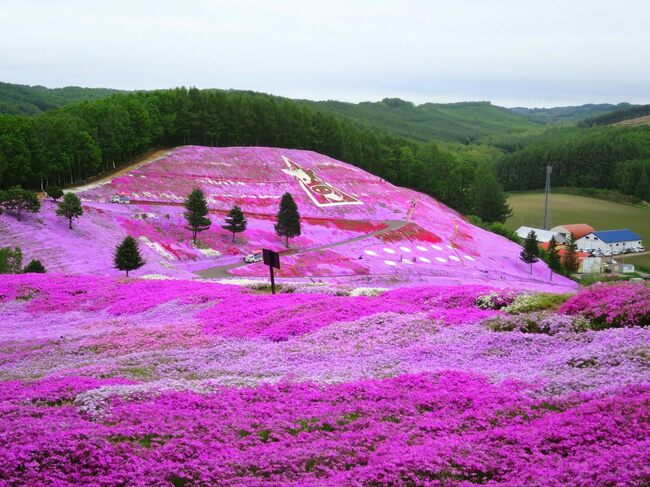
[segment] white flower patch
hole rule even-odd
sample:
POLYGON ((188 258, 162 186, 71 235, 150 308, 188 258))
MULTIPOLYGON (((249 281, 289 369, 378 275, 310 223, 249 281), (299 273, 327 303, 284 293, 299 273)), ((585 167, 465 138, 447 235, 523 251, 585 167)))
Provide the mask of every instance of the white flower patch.
POLYGON ((445 263, 447 262, 447 260, 441 257, 437 257, 435 258, 438 262, 445 263))
POLYGON ((451 255, 450 254, 449 259, 457 262, 460 262, 460 260, 457 256, 451 255))
POLYGON ((426 263, 431 263, 431 260, 425 257, 419 257, 419 260, 426 263))
POLYGON ((470 256, 466 255, 463 257, 467 260, 471 261, 475 261, 475 258, 474 258, 470 256))
POLYGON ((349 296, 363 296, 374 297, 379 295, 388 290, 388 288, 383 288, 379 287, 375 288, 371 287, 359 287, 361 288, 356 288, 349 292, 349 296))
POLYGON ((407 247, 403 246, 399 247, 403 252, 410 253, 411 251, 411 249, 407 247))
POLYGON ((395 266, 397 265, 396 262, 395 262, 391 260, 384 260, 384 264, 391 266, 395 266))
POLYGON ((394 254, 396 253, 395 250, 394 250, 390 248, 383 248, 383 251, 390 254, 394 254))
POLYGON ((417 245, 416 248, 421 251, 426 252, 429 250, 425 247, 420 245, 417 245))
POLYGON ((436 250, 438 251, 442 251, 442 247, 438 246, 439 245, 432 244, 431 247, 436 250))
POLYGON ((141 241, 157 253, 162 256, 169 260, 175 260, 175 257, 167 251, 157 242, 153 242, 149 240, 146 236, 142 236, 137 239, 141 241))
POLYGON ((364 250, 364 253, 367 255, 373 256, 377 256, 378 255, 375 251, 369 250, 364 250))

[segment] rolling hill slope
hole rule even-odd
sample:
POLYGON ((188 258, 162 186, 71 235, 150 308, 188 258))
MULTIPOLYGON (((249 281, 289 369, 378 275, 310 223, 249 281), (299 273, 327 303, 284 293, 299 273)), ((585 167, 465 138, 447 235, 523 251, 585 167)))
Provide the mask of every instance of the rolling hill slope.
MULTIPOLYGON (((76 189, 84 205, 85 213, 72 230, 67 229, 66 222, 54 215, 54 203, 44 202, 42 212, 19 222, 7 214, 0 217, 0 246, 21 244, 27 258, 41 258, 52 272, 118 274, 112 267, 113 248, 127 233, 139 239, 148 264, 141 272, 187 277, 196 273, 208 277, 266 277, 268 270, 261 264, 243 265, 242 256, 262 247, 284 250, 282 240, 275 235, 273 226, 279 201, 283 193, 290 192, 296 200, 303 219, 302 235, 294 239, 282 260, 281 276, 294 278, 329 279, 351 279, 372 282, 426 282, 459 283, 492 281, 498 285, 549 286, 550 273, 543 263, 536 264, 531 275, 527 266, 518 260, 520 247, 500 237, 472 226, 459 214, 428 196, 390 184, 353 166, 313 152, 272 148, 211 148, 185 145, 111 180, 76 189), (183 199, 195 186, 205 190, 212 213, 213 227, 200 235, 199 245, 193 246, 183 218, 183 199), (240 205, 249 218, 249 229, 232 243, 230 234, 220 228, 225 214, 234 204, 240 205), (111 195, 126 194, 132 200, 130 205, 110 204, 111 195)), ((556 277, 554 283, 572 286, 572 282, 556 277)))

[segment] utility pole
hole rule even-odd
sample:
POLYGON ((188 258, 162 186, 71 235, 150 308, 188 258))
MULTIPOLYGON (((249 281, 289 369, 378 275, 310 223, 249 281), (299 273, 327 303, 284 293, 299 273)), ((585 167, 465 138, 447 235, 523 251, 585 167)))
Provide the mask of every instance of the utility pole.
POLYGON ((547 164, 546 169, 546 177, 545 192, 544 211, 544 215, 542 227, 544 230, 548 230, 550 227, 550 222, 551 218, 549 205, 550 201, 551 182, 551 178, 552 166, 547 164))

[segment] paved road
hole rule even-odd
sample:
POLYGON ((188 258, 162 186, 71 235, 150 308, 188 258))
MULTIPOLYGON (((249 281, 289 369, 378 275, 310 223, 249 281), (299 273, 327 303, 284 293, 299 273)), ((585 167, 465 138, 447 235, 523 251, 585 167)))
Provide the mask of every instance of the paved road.
MULTIPOLYGON (((394 220, 384 220, 379 223, 387 224, 386 228, 360 236, 324 245, 302 249, 289 249, 279 253, 284 256, 294 255, 324 250, 357 242, 383 234, 400 228, 409 223, 408 221, 394 220)), ((211 278, 234 277, 226 271, 251 264, 241 261, 233 263, 214 267, 195 272, 200 276, 206 278, 211 278)))

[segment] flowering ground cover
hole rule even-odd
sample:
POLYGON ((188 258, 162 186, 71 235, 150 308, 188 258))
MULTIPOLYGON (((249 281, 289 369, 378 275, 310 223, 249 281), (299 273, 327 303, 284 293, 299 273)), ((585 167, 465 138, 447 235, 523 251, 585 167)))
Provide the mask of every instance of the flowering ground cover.
POLYGON ((362 279, 369 285, 424 284, 487 284, 500 287, 517 285, 529 289, 574 288, 573 282, 551 273, 544 263, 536 263, 531 274, 528 266, 519 261, 520 247, 504 238, 472 226, 461 215, 428 196, 395 186, 353 166, 314 152, 264 147, 220 148, 185 146, 105 182, 75 189, 82 201, 84 213, 71 230, 54 212, 56 204, 45 200, 39 214, 27 216, 20 222, 8 214, 0 215, 0 246, 21 245, 26 259, 38 258, 50 271, 71 274, 120 275, 112 266, 113 248, 128 234, 139 240, 147 264, 136 275, 152 274, 188 278, 200 271, 211 277, 258 277, 267 275, 268 270, 261 264, 221 269, 234 264, 241 264, 244 255, 261 248, 284 250, 283 241, 275 235, 273 225, 280 198, 286 192, 293 194, 302 217, 302 235, 290 241, 294 254, 283 256, 278 278, 323 280, 339 282, 362 279), (213 227, 199 235, 199 243, 193 245, 183 217, 182 201, 195 186, 206 192, 213 227), (248 218, 248 229, 233 242, 230 233, 221 228, 226 213, 235 203, 241 207, 248 218), (129 196, 131 204, 111 204, 113 195, 129 196))
POLYGON ((0 282, 0 455, 0 480, 6 484, 279 485, 647 485, 650 480, 650 341, 648 290, 643 284, 596 286, 557 299, 518 288, 499 289, 483 285, 403 287, 385 290, 336 285, 285 285, 280 295, 265 294, 261 286, 238 286, 178 279, 153 280, 37 274, 4 277, 0 282))

